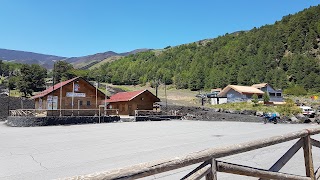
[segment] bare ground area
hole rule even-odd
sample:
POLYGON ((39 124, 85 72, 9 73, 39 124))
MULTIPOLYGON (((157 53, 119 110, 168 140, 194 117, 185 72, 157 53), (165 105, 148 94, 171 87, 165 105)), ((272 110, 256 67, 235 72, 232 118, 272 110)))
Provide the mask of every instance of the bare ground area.
POLYGON ((241 112, 242 114, 225 113, 217 112, 216 113, 215 109, 203 107, 188 106, 184 106, 168 105, 167 108, 163 107, 164 110, 171 111, 175 111, 179 114, 181 114, 185 118, 189 120, 210 121, 226 121, 247 122, 263 122, 263 118, 253 115, 252 116, 250 111, 245 111, 241 112))
MULTIPOLYGON (((95 124, 64 126, 37 127, 19 128, 9 127, 0 121, 0 179, 53 179, 97 172, 133 165, 139 163, 171 158, 206 149, 240 143, 296 131, 308 128, 314 128, 319 126, 314 124, 273 124, 215 121, 195 121, 180 120, 176 121, 142 122, 95 124)), ((224 161, 267 169, 281 157, 295 141, 285 143, 237 155, 220 158, 224 161)), ((300 149, 298 152, 281 171, 300 175, 304 175, 303 153, 300 149)), ((192 170, 190 166, 179 170, 148 177, 144 179, 179 179, 192 170)), ((222 173, 218 173, 218 179, 249 179, 251 178, 222 173)), ((320 166, 320 155, 318 149, 314 148, 313 155, 316 168, 320 166)), ((314 139, 320 139, 318 135, 314 139)))

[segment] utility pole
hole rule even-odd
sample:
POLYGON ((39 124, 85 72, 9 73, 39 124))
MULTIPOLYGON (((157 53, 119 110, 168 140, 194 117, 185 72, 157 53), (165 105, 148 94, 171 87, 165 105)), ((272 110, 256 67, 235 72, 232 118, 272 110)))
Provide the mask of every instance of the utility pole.
POLYGON ((7 103, 8 101, 7 107, 8 105, 7 109, 8 107, 8 117, 10 114, 10 72, 9 70, 8 81, 8 100, 7 103))
POLYGON ((156 97, 158 97, 158 91, 159 81, 160 80, 156 79, 156 97))
POLYGON ((166 82, 165 84, 165 94, 166 106, 166 112, 167 110, 167 99, 166 86, 166 82))
POLYGON ((51 111, 52 113, 51 113, 53 117, 53 105, 54 103, 53 104, 54 96, 54 82, 55 68, 55 60, 52 62, 54 62, 53 67, 52 84, 53 89, 51 95, 52 93, 52 97, 51 102, 52 100, 51 107, 51 111))

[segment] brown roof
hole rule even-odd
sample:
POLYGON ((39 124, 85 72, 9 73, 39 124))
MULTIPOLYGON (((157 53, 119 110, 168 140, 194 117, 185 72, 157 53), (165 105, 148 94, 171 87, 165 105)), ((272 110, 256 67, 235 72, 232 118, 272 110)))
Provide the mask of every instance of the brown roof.
POLYGON ((267 86, 269 84, 267 83, 261 83, 259 84, 255 84, 251 86, 257 88, 262 88, 267 86))
MULTIPOLYGON (((90 83, 83 78, 81 77, 74 77, 76 78, 69 79, 69 80, 58 83, 39 93, 32 97, 31 98, 31 99, 35 99, 38 98, 43 97, 53 92, 54 91, 55 91, 68 84, 74 81, 79 79, 80 78, 87 82, 92 86, 94 86, 90 84, 90 83)), ((99 92, 103 94, 104 96, 105 94, 98 89, 97 88, 98 92, 99 92)))
POLYGON ((79 78, 80 77, 75 77, 75 78, 67 80, 68 81, 64 81, 60 83, 58 83, 53 86, 52 86, 45 90, 39 93, 32 97, 30 98, 33 99, 39 98, 45 96, 51 93, 55 90, 59 89, 59 88, 64 86, 65 85, 79 78))
POLYGON ((127 92, 120 92, 110 97, 110 99, 107 99, 106 102, 117 102, 130 101, 139 95, 145 92, 147 92, 151 94, 152 94, 155 99, 156 102, 158 102, 161 100, 155 96, 149 91, 146 89, 144 90, 135 91, 127 92))
POLYGON ((242 94, 256 94, 260 95, 264 94, 264 92, 254 87, 248 86, 231 85, 229 85, 223 89, 218 95, 219 96, 225 96, 230 89, 232 89, 242 94))

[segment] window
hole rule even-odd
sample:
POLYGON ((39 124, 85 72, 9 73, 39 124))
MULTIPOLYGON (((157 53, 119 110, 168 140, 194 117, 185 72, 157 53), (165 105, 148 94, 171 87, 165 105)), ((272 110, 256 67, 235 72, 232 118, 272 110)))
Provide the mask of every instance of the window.
POLYGON ((79 101, 79 105, 82 106, 83 105, 83 101, 79 101))
POLYGON ((270 96, 275 96, 275 93, 269 93, 270 96))
POLYGON ((87 101, 87 106, 90 106, 90 101, 87 101))
POLYGON ((279 97, 281 97, 281 93, 277 93, 275 94, 279 97))
POLYGON ((258 98, 261 99, 262 97, 262 95, 259 95, 258 98))

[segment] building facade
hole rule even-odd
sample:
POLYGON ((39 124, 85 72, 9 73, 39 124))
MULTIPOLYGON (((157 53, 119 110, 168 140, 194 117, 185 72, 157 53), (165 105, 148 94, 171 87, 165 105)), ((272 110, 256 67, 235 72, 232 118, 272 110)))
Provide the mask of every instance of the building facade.
POLYGON ((121 115, 133 115, 135 114, 135 110, 153 110, 153 106, 155 102, 159 102, 161 100, 158 98, 148 90, 141 90, 139 91, 125 92, 121 92, 116 94, 112 96, 108 99, 106 101, 108 104, 108 109, 118 109, 118 113, 121 115))
POLYGON ((229 85, 223 89, 218 95, 218 97, 227 97, 227 102, 240 102, 247 101, 251 100, 253 95, 256 94, 257 94, 258 98, 262 98, 262 96, 264 93, 264 92, 256 88, 248 86, 230 85, 229 85))
POLYGON ((270 101, 273 102, 281 102, 283 101, 282 90, 277 90, 273 88, 270 84, 266 83, 263 83, 259 84, 255 84, 251 86, 261 90, 262 91, 268 94, 270 98, 270 101))
POLYGON ((105 94, 96 88, 91 84, 83 78, 77 77, 72 79, 56 84, 52 87, 52 86, 46 90, 30 98, 35 100, 35 109, 42 110, 46 110, 51 111, 51 113, 56 115, 62 111, 63 115, 69 115, 70 111, 77 110, 84 110, 80 112, 83 115, 88 115, 93 113, 89 111, 83 111, 86 110, 94 110, 99 108, 99 105, 103 105, 106 98, 105 94))

